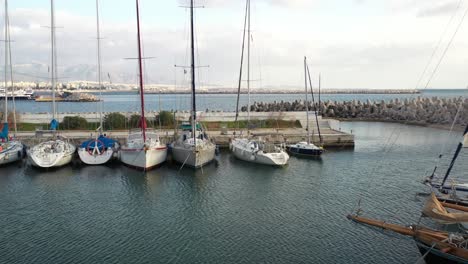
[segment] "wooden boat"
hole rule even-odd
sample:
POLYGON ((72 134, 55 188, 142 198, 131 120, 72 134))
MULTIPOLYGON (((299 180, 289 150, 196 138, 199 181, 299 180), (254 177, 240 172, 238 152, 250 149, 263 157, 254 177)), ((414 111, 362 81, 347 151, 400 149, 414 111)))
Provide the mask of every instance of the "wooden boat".
POLYGON ((425 262, 429 264, 452 263, 468 263, 468 235, 455 234, 431 229, 417 225, 404 226, 367 218, 356 215, 348 215, 347 218, 356 222, 372 226, 381 228, 385 230, 390 230, 403 235, 413 237, 419 250, 424 257, 425 262))

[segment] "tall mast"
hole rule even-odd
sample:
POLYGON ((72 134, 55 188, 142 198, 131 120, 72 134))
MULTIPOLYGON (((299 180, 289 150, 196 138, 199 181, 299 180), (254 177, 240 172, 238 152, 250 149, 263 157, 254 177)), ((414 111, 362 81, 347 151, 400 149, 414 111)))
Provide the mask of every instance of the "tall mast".
POLYGON ((458 157, 464 144, 464 140, 466 136, 468 133, 468 123, 463 134, 463 138, 461 142, 459 142, 459 143, 456 150, 451 162, 444 177, 441 187, 444 186, 444 185, 450 174, 451 170, 452 170, 456 160, 458 157))
POLYGON ((249 127, 250 119, 250 107, 251 103, 250 90, 250 54, 251 34, 251 14, 250 10, 251 10, 250 0, 246 0, 248 1, 248 36, 247 55, 247 79, 248 99, 248 125, 249 127))
POLYGON ((195 43, 194 36, 194 0, 191 0, 190 4, 190 8, 191 30, 191 72, 192 80, 191 78, 192 98, 192 133, 194 141, 194 147, 196 147, 196 127, 197 123, 196 108, 195 87, 195 54, 194 47, 195 43))
POLYGON ((319 73, 319 77, 318 92, 318 101, 319 109, 318 107, 319 112, 321 111, 320 106, 321 108, 321 73, 319 73))
POLYGON ((315 102, 314 95, 313 91, 311 78, 310 75, 309 67, 307 65, 307 73, 309 81, 309 85, 311 90, 312 101, 314 108, 316 123, 319 136, 320 145, 322 146, 323 144, 322 136, 321 135, 320 128, 318 120, 318 116, 317 109, 315 102))
POLYGON ((55 99, 56 79, 56 73, 55 69, 56 65, 55 66, 56 61, 55 44, 56 44, 55 35, 55 27, 54 6, 54 0, 51 0, 51 52, 51 75, 52 95, 52 104, 53 120, 57 119, 56 118, 56 104, 55 99))
POLYGON ((239 107, 239 102, 241 90, 242 78, 244 59, 245 43, 246 29, 247 25, 248 9, 250 1, 248 0, 246 2, 246 8, 244 22, 243 36, 241 52, 240 71, 239 75, 238 86, 238 90, 236 108, 236 114, 235 121, 238 125, 239 107))
POLYGON ((138 54, 139 72, 140 90, 141 112, 141 119, 140 123, 144 142, 146 142, 146 123, 144 107, 144 91, 143 80, 142 59, 141 42, 140 31, 140 27, 139 6, 139 0, 136 0, 137 21, 138 43, 138 54))
POLYGON ((7 47, 8 43, 7 29, 8 25, 7 10, 8 7, 7 0, 5 0, 5 23, 4 27, 5 43, 5 63, 4 68, 5 66, 4 73, 4 89, 5 94, 4 95, 5 99, 4 108, 4 123, 7 124, 8 122, 8 102, 7 75, 8 55, 8 51, 7 47))
POLYGON ((101 54, 100 39, 101 39, 100 35, 100 31, 99 10, 99 0, 96 0, 96 15, 97 35, 97 56, 98 70, 97 74, 98 76, 99 94, 100 98, 99 107, 100 128, 100 130, 101 134, 103 130, 103 122, 102 113, 103 109, 102 96, 102 80, 101 76, 102 72, 101 59, 101 54))
POLYGON ((304 66, 305 84, 305 97, 306 103, 306 120, 307 124, 306 128, 307 132, 307 143, 309 146, 310 142, 310 137, 309 118, 309 103, 308 99, 307 78, 307 59, 308 58, 304 57, 304 66))

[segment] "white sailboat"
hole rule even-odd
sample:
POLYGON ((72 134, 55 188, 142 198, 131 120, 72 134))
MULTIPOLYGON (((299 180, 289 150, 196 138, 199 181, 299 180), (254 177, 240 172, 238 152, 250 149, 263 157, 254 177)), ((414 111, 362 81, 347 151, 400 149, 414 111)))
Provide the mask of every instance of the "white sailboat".
POLYGON ((191 31, 191 78, 192 98, 191 121, 191 125, 182 125, 182 132, 177 140, 171 144, 172 156, 175 161, 189 167, 199 168, 214 160, 216 148, 216 145, 211 141, 201 125, 197 122, 195 83, 195 63, 194 30, 194 5, 193 0, 191 0, 190 5, 191 31))
POLYGON ((167 146, 162 143, 156 131, 147 131, 144 107, 144 92, 143 79, 142 56, 140 31, 139 4, 139 0, 136 0, 137 21, 138 43, 138 56, 139 72, 140 92, 141 114, 140 129, 131 131, 128 137, 127 142, 120 150, 120 158, 123 163, 129 166, 139 169, 148 170, 157 166, 166 161, 167 155, 167 146))
MULTIPOLYGON (((288 164, 289 156, 282 148, 266 142, 260 139, 258 140, 253 140, 246 138, 234 138, 230 144, 230 149, 235 157, 242 160, 255 163, 267 165, 282 166, 288 164)), ((242 80, 242 72, 244 51, 246 36, 245 38, 246 29, 247 27, 247 78, 248 100, 247 113, 248 111, 248 122, 250 122, 250 52, 251 32, 250 0, 246 0, 246 9, 243 40, 241 56, 241 63, 238 87, 238 95, 236 113, 236 123, 238 116, 240 89, 242 80)))
MULTIPOLYGON (((300 142, 295 144, 289 145, 286 147, 289 153, 293 155, 312 157, 315 156, 320 156, 323 152, 323 148, 317 146, 311 142, 310 130, 309 119, 309 112, 308 89, 308 76, 309 78, 309 82, 312 95, 313 97, 313 94, 308 66, 307 65, 307 59, 308 58, 304 57, 304 62, 305 84, 305 91, 306 117, 307 127, 306 125, 307 135, 307 142, 300 142)), ((317 113, 317 109, 315 109, 315 114, 317 127, 319 131, 319 136, 321 140, 321 138, 318 120, 317 113)), ((312 102, 315 105, 314 99, 312 102)))
POLYGON ((4 100, 3 127, 0 133, 0 165, 9 164, 21 160, 23 157, 24 146, 21 142, 14 140, 10 140, 9 135, 8 112, 8 67, 10 67, 11 86, 12 90, 12 97, 14 97, 13 90, 12 67, 10 43, 9 21, 8 12, 8 2, 9 1, 5 0, 5 30, 4 28, 5 36, 5 77, 4 84, 5 88, 4 93, 4 100))
POLYGON ((56 81, 57 76, 56 53, 55 46, 56 42, 55 37, 55 24, 54 5, 54 1, 51 0, 51 73, 52 95, 52 107, 53 117, 49 128, 54 132, 54 138, 50 140, 40 143, 34 146, 27 151, 28 159, 31 165, 41 168, 51 168, 64 166, 70 163, 76 150, 75 146, 62 137, 58 136, 56 133, 59 124, 56 118, 57 116, 55 97, 56 81))
MULTIPOLYGON (((106 137, 103 133, 103 117, 102 115, 103 109, 102 105, 103 103, 101 99, 98 103, 99 109, 100 126, 97 130, 96 137, 92 139, 86 141, 81 144, 78 149, 78 154, 82 162, 88 165, 100 165, 104 164, 108 162, 114 157, 118 150, 119 146, 118 142, 116 140, 106 137)), ((96 0, 97 43, 97 66, 98 64, 97 73, 100 92, 100 97, 102 97, 101 91, 103 87, 101 78, 102 70, 101 64, 100 33, 99 8, 99 0, 96 0)))

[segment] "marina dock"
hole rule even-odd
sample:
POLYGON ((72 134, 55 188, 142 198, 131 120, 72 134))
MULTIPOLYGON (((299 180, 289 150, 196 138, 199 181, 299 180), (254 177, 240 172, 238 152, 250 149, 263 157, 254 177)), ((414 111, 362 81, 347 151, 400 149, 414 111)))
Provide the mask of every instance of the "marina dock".
MULTIPOLYGON (((267 139, 276 144, 291 144, 306 140, 306 112, 252 112, 250 116, 251 120, 270 120, 299 121, 303 128, 257 128, 250 131, 251 135, 267 139)), ((339 126, 339 121, 332 119, 323 119, 319 116, 319 124, 324 148, 354 148, 354 135, 340 131, 339 126)), ((231 139, 240 134, 244 136, 248 133, 246 129, 238 130, 230 128, 221 128, 219 129, 209 129, 207 132, 210 136, 220 148, 227 148, 231 139)), ((235 112, 198 112, 201 122, 233 122, 235 119, 235 112)), ((58 134, 68 138, 77 144, 82 141, 90 138, 95 132, 88 130, 74 130, 72 131, 58 131, 58 134)), ((50 133, 44 131, 44 133, 41 128, 36 131, 26 132, 18 132, 17 137, 28 145, 38 141, 40 136, 49 136, 50 133)), ((50 114, 30 114, 24 113, 20 115, 21 122, 43 124, 49 122, 50 114)), ((124 144, 128 135, 128 130, 115 130, 113 131, 108 131, 107 135, 118 140, 124 144)), ((313 142, 318 144, 320 141, 317 126, 314 120, 310 120, 309 124, 311 131, 311 138, 313 142)), ((170 143, 174 138, 175 129, 163 129, 161 134, 163 142, 170 143)), ((98 121, 98 115, 95 113, 80 113, 79 115, 85 118, 90 122, 94 122, 98 121)), ((177 112, 174 117, 181 122, 189 119, 190 115, 188 112, 177 112)), ((153 121, 158 112, 147 112, 146 115, 149 121, 153 121)), ((239 120, 247 120, 247 113, 241 112, 239 115, 239 120)), ((60 114, 58 120, 61 122, 64 116, 69 116, 76 115, 76 113, 64 114, 60 114)), ((121 113, 130 116, 134 113, 121 113)))

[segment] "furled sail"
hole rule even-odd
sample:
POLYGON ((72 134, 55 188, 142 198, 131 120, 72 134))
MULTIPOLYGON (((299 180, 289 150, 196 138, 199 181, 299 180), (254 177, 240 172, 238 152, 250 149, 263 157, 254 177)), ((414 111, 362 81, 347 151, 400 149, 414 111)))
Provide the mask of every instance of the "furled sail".
POLYGON ((435 194, 432 192, 424 207, 422 213, 426 216, 430 217, 436 221, 441 223, 448 224, 453 224, 457 223, 468 222, 468 213, 466 212, 454 213, 448 212, 446 208, 439 202, 435 194))

